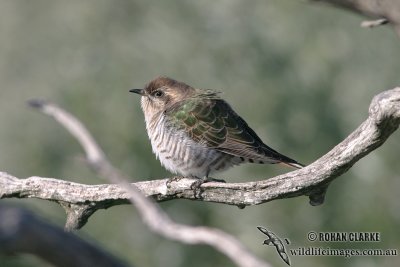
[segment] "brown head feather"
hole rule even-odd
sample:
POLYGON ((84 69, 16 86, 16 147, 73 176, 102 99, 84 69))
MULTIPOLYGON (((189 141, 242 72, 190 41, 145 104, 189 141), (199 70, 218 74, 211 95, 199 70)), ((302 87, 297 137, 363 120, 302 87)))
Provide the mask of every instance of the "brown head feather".
POLYGON ((143 108, 147 110, 151 113, 156 112, 161 112, 165 110, 175 104, 185 99, 194 95, 196 91, 194 88, 186 84, 167 77, 158 77, 148 83, 144 88, 144 94, 142 98, 142 104, 143 108))
POLYGON ((167 77, 160 76, 151 81, 146 85, 144 89, 147 94, 151 94, 152 93, 156 90, 165 87, 163 88, 168 88, 172 89, 178 93, 184 93, 188 91, 194 90, 192 87, 186 84, 167 77))

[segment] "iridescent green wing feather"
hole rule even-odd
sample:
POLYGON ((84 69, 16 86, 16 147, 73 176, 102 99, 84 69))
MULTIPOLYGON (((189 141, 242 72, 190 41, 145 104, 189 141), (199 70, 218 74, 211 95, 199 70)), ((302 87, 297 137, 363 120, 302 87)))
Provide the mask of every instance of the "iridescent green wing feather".
POLYGON ((166 111, 172 125, 178 129, 184 130, 193 140, 206 146, 223 152, 231 155, 254 161, 267 163, 288 162, 296 162, 265 145, 257 135, 240 116, 235 113, 230 106, 213 91, 204 91, 203 94, 181 101, 166 111))
POLYGON ((242 118, 233 111, 229 104, 222 100, 217 100, 213 110, 223 119, 223 123, 227 133, 226 140, 217 149, 225 153, 255 161, 266 163, 266 162, 273 163, 279 162, 281 158, 279 153, 266 146, 258 136, 247 124, 242 118))
POLYGON ((218 112, 215 112, 215 107, 216 101, 220 99, 217 93, 211 90, 209 91, 200 91, 200 93, 190 98, 184 100, 176 104, 166 111, 167 115, 166 117, 170 119, 170 125, 178 129, 182 129, 194 140, 209 147, 216 148, 225 142, 227 134, 227 129, 225 128, 223 119, 218 116, 218 112))

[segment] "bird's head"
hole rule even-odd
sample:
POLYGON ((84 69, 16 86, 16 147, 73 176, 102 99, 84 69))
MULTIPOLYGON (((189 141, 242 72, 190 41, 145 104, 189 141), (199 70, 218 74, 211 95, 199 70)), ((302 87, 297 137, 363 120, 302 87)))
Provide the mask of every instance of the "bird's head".
POLYGON ((159 77, 149 82, 143 89, 131 89, 130 92, 138 94, 142 96, 141 100, 142 108, 145 114, 148 113, 154 114, 165 110, 168 108, 194 94, 195 89, 188 85, 182 82, 177 81, 167 77, 159 77))

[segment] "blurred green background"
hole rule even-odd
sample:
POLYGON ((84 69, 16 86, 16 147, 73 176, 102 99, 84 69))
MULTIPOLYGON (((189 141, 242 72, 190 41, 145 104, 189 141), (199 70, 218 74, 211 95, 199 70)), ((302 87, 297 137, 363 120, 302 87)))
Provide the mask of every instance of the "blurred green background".
MULTIPOLYGON (((358 27, 363 17, 333 7, 292 0, 269 1, 217 0, 189 1, 119 0, 51 1, 0 1, 0 170, 22 178, 37 175, 90 184, 103 183, 81 162, 82 150, 73 138, 53 120, 26 107, 27 99, 41 98, 53 101, 72 112, 87 125, 114 164, 136 180, 147 180, 171 176, 154 157, 148 140, 138 97, 128 93, 128 89, 141 87, 156 76, 166 75, 200 88, 211 88, 223 91, 223 96, 260 136, 271 147, 304 163, 310 163, 324 154, 349 134, 367 117, 369 104, 375 94, 400 84, 400 40, 388 25, 369 30, 358 27)), ((277 266, 286 266, 273 248, 261 245, 264 237, 256 228, 259 224, 292 241, 289 247, 313 246, 339 248, 400 248, 399 160, 400 132, 395 132, 383 146, 362 160, 330 186, 324 206, 311 207, 306 197, 281 200, 243 209, 219 204, 177 200, 161 203, 161 207, 176 221, 192 225, 204 225, 219 228, 237 237, 255 254, 277 266), (381 233, 381 243, 310 243, 306 238, 308 231, 324 232, 368 231, 381 233)), ((98 244, 125 261, 138 266, 232 266, 226 257, 206 246, 189 246, 163 239, 152 233, 144 226, 133 207, 124 205, 97 212, 77 234, 98 244)), ((291 257, 292 266, 399 266, 400 257, 291 257)), ((234 182, 261 180, 290 170, 281 166, 243 165, 217 176, 234 182)), ((26 199, 0 201, 24 206, 57 225, 63 226, 65 218, 62 208, 56 204, 39 200, 26 199)), ((43 261, 27 256, 0 257, 0 266, 47 266, 43 261)))

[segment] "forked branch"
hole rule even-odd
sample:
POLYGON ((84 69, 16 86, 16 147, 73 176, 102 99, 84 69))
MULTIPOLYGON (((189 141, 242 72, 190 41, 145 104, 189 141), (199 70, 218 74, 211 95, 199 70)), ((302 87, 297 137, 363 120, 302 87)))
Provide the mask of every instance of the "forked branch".
MULTIPOLYGON (((374 97, 370 105, 368 118, 352 133, 344 140, 326 154, 305 168, 271 178, 266 180, 242 183, 221 183, 211 182, 203 184, 200 196, 195 194, 189 186, 194 182, 190 177, 168 183, 168 179, 154 180, 133 183, 137 189, 147 196, 159 201, 165 201, 180 198, 203 201, 221 203, 243 207, 249 205, 256 205, 277 199, 316 194, 321 191, 333 180, 344 173, 357 161, 384 143, 387 138, 398 128, 400 121, 400 87, 380 93, 374 97)), ((119 186, 113 184, 85 185, 51 178, 31 177, 24 179, 19 179, 5 173, 0 173, 0 198, 38 198, 54 201, 66 206, 77 214, 83 213, 80 221, 76 221, 70 228, 78 228, 83 226, 90 215, 98 209, 107 208, 116 205, 129 203, 128 194, 119 186)), ((87 159, 91 166, 105 177, 114 177, 117 172, 105 159, 104 154, 80 122, 63 110, 53 104, 41 102, 36 102, 36 107, 40 107, 41 111, 56 118, 59 122, 70 130, 83 146, 87 154, 87 159)))
POLYGON ((201 243, 212 245, 228 256, 240 266, 267 266, 244 249, 236 239, 218 230, 204 227, 192 227, 176 224, 159 208, 143 196, 151 197, 157 201, 163 201, 180 198, 221 203, 243 207, 249 205, 256 205, 277 199, 308 195, 312 204, 319 204, 323 202, 326 191, 330 182, 344 173, 360 159, 384 143, 389 136, 398 128, 400 121, 400 87, 380 93, 375 96, 370 105, 368 118, 352 133, 348 137, 326 154, 305 168, 262 181, 242 183, 206 183, 201 186, 201 194, 195 194, 191 188, 194 179, 186 178, 168 183, 168 179, 156 180, 128 184, 123 176, 110 165, 99 147, 82 124, 70 114, 53 104, 39 101, 30 103, 44 113, 53 117, 73 134, 85 149, 89 165, 100 174, 114 183, 120 184, 85 185, 51 178, 33 177, 22 179, 0 172, 0 198, 37 198, 55 201, 64 207, 67 213, 66 229, 76 229, 82 227, 96 210, 130 202, 134 204, 141 214, 147 225, 154 231, 168 238, 192 244, 201 243))

